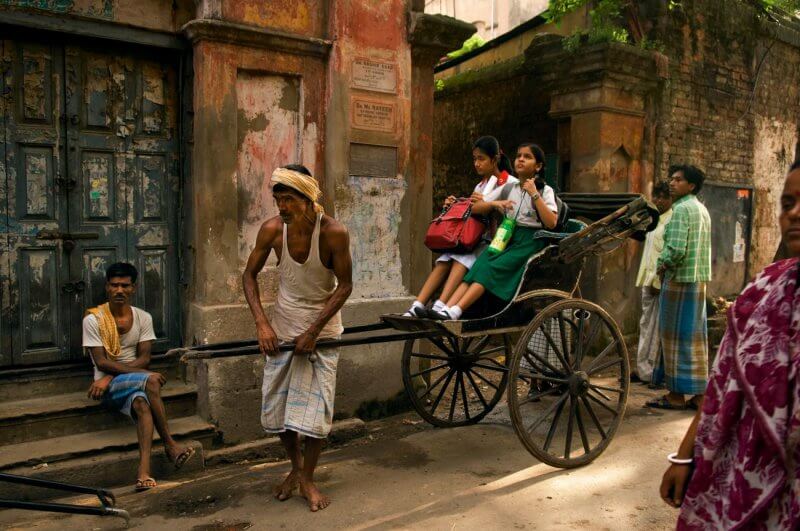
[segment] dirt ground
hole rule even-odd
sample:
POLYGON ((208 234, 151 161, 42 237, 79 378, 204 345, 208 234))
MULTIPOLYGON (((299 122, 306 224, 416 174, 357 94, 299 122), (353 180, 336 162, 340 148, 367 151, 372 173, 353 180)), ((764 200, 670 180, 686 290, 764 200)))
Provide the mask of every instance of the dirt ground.
MULTIPOLYGON (((317 475, 320 488, 332 498, 333 504, 321 513, 311 514, 300 496, 281 503, 270 497, 271 488, 288 472, 288 462, 244 462, 212 469, 178 481, 161 480, 159 489, 137 495, 130 487, 117 489, 118 506, 132 513, 131 529, 180 531, 323 528, 332 529, 420 529, 439 530, 472 529, 638 529, 673 530, 677 514, 658 498, 657 488, 666 465, 665 454, 675 450, 693 415, 687 411, 653 411, 643 407, 644 400, 658 394, 634 383, 622 427, 607 450, 589 466, 570 470, 557 470, 533 459, 518 442, 503 401, 478 425, 452 429, 433 429, 412 413, 368 424, 369 436, 323 453, 317 475)), ((124 528, 121 519, 58 515, 8 510, 0 512, 0 528, 50 530, 75 529, 107 530, 124 528)))

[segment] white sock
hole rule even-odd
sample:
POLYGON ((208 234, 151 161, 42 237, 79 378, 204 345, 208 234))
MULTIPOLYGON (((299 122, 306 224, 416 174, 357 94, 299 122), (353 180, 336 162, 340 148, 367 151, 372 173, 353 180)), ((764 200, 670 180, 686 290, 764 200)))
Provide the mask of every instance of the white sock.
POLYGON ((421 303, 420 302, 415 300, 411 306, 403 315, 405 316, 409 316, 413 317, 416 316, 414 310, 418 308, 423 310, 425 306, 421 303))
POLYGON ((455 305, 451 307, 448 307, 445 311, 451 318, 453 320, 459 320, 463 313, 463 310, 457 305, 455 305))
POLYGON ((447 307, 445 303, 438 299, 437 299, 433 305, 432 309, 435 311, 440 312, 446 309, 447 307))

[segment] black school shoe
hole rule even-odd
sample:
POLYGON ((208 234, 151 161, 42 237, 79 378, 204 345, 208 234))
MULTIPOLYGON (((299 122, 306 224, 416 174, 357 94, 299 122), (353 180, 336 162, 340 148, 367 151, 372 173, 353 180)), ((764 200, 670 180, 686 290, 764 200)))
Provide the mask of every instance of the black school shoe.
POLYGON ((420 308, 416 307, 408 310, 401 315, 404 317, 425 318, 428 318, 426 308, 420 308))
POLYGON ((441 312, 431 309, 426 310, 427 318, 435 320, 439 321, 452 320, 454 319, 446 312, 441 312))

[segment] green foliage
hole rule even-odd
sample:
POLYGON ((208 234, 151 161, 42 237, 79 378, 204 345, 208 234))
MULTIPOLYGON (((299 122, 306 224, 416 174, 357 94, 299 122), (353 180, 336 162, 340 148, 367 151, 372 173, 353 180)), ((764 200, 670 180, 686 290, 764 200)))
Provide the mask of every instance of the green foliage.
POLYGON ((582 30, 577 31, 565 39, 564 46, 569 51, 575 51, 582 43, 593 44, 603 42, 629 42, 630 37, 628 31, 621 25, 619 21, 623 7, 627 4, 628 0, 598 0, 594 2, 590 0, 550 0, 548 11, 545 15, 549 21, 559 24, 566 14, 592 3, 590 11, 591 27, 588 31, 582 30))
MULTIPOLYGON (((589 44, 604 42, 617 42, 630 43, 630 35, 626 29, 622 14, 623 10, 637 0, 549 0, 548 12, 544 14, 549 21, 559 25, 567 14, 586 6, 590 6, 591 29, 587 30, 578 30, 564 40, 564 46, 567 51, 574 51, 584 43, 589 44)), ((800 15, 800 0, 741 0, 753 5, 768 14, 787 14, 795 16, 800 15)), ((642 48, 659 50, 663 48, 663 44, 645 38, 637 44, 642 48)), ((681 0, 669 0, 668 6, 670 10, 681 8, 681 0)))
POLYGON ((790 13, 797 14, 800 10, 800 0, 760 0, 756 3, 760 3, 765 10, 770 11, 781 10, 790 13))
POLYGON ((452 59, 458 57, 467 53, 484 45, 485 41, 476 33, 469 38, 465 41, 460 49, 454 51, 447 54, 448 59, 452 59))
MULTIPOLYGON (((744 0, 749 4, 760 9, 765 12, 770 13, 779 13, 783 12, 796 15, 800 10, 800 0, 744 0)), ((681 0, 670 0, 670 10, 681 6, 681 0)))

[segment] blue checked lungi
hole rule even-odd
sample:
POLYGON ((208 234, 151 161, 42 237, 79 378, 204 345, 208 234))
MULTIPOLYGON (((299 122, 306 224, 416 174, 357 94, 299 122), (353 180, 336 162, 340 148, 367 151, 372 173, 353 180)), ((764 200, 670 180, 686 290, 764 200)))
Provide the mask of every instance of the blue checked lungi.
POLYGON ((145 372, 139 372, 137 373, 128 373, 115 376, 109 385, 105 394, 103 400, 107 407, 118 411, 132 418, 131 411, 131 407, 133 402, 137 397, 141 397, 149 403, 145 390, 148 378, 151 373, 145 372))
POLYGON ((262 393, 262 405, 261 420, 264 430, 268 433, 279 433, 289 430, 315 438, 326 438, 332 425, 336 375, 339 353, 338 349, 317 349, 317 361, 311 363, 306 355, 295 355, 291 352, 283 352, 276 356, 268 356, 265 363, 262 393))
MULTIPOLYGON (((684 283, 667 280, 662 287, 660 296, 659 327, 663 352, 662 366, 658 369, 663 369, 664 383, 669 391, 685 394, 704 394, 708 380, 708 354, 706 296, 706 282, 684 283)), ((660 374, 655 374, 653 380, 657 380, 660 374)))

